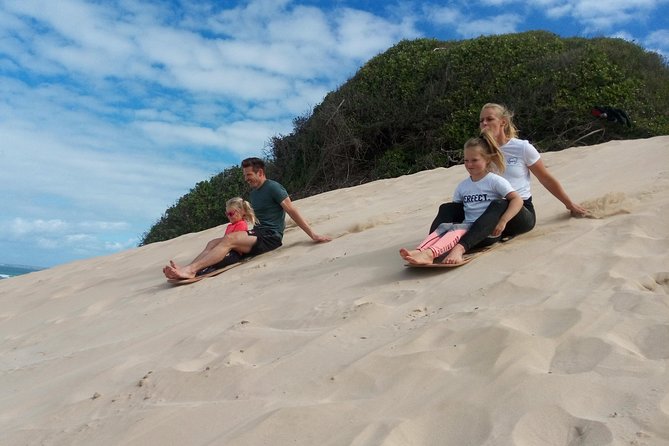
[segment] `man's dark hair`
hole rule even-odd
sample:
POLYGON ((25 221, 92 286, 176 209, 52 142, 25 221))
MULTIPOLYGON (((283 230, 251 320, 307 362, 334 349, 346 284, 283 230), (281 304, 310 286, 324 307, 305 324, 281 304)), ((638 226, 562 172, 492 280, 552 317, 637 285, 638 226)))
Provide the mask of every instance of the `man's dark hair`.
POLYGON ((265 164, 263 160, 259 158, 255 157, 250 157, 252 158, 247 158, 243 160, 241 164, 242 168, 245 168, 252 167, 253 171, 257 173, 260 169, 265 170, 265 164))

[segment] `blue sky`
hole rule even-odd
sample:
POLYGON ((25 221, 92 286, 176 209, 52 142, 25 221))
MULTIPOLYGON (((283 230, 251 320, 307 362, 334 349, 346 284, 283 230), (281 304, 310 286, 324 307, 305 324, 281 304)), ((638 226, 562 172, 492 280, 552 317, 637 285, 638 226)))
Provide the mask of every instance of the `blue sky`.
POLYGON ((305 1, 273 0, 231 1, 195 0, 168 1, 0 0, 0 262, 45 267, 131 248, 170 205, 200 182, 248 156, 261 155, 270 137, 291 132, 293 118, 309 112, 329 92, 347 81, 366 61, 402 40, 428 36, 447 41, 544 28, 562 36, 605 36, 625 38, 669 57, 669 0, 540 0, 523 2, 514 0, 410 1, 305 1))

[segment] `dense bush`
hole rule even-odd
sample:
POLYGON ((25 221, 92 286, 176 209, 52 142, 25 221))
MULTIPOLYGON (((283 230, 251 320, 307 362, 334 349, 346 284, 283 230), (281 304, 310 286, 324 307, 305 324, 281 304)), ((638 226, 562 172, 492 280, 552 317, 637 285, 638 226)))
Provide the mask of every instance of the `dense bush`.
MULTIPOLYGON (((460 162, 463 142, 478 132, 478 118, 481 106, 488 102, 504 103, 516 113, 515 121, 523 138, 531 140, 541 150, 559 150, 575 145, 594 144, 608 140, 669 134, 669 67, 660 56, 622 39, 600 38, 563 38, 547 32, 535 32, 485 37, 462 41, 441 42, 433 39, 403 41, 367 62, 349 81, 331 93, 308 115, 295 118, 292 133, 273 137, 266 152, 269 176, 283 183, 294 198, 387 177, 393 177, 439 166, 448 166, 460 162), (590 112, 595 105, 609 106, 625 110, 634 121, 630 127, 593 117, 590 112)), ((166 213, 145 237, 143 243, 161 240, 226 222, 221 207, 226 199, 244 190, 240 170, 232 168, 197 186, 166 213)))

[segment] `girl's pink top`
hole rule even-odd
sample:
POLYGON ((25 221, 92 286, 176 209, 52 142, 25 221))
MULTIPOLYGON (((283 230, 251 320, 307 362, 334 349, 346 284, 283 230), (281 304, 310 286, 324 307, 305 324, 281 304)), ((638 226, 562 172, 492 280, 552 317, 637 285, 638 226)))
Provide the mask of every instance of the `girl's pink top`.
POLYGON ((225 234, 228 234, 232 232, 243 231, 247 231, 248 229, 248 225, 246 221, 245 220, 241 220, 236 223, 232 224, 233 223, 229 224, 228 225, 225 231, 225 234))

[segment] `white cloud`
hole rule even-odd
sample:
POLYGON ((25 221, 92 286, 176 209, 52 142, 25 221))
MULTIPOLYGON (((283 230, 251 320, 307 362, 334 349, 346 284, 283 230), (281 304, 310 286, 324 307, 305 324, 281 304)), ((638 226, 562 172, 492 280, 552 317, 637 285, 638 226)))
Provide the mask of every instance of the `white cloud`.
POLYGON ((669 62, 669 29, 663 29, 652 32, 645 37, 644 43, 647 48, 660 54, 665 58, 665 61, 669 62))
POLYGON ((534 0, 523 4, 531 5, 537 12, 545 14, 548 18, 557 19, 572 17, 575 22, 581 24, 584 28, 581 33, 609 32, 619 25, 643 23, 653 19, 653 15, 667 0, 613 0, 605 2, 598 0, 534 0))
POLYGON ((64 243, 68 245, 80 246, 84 246, 89 245, 97 239, 89 234, 70 234, 63 237, 64 243))
POLYGON ((32 46, 34 51, 13 50, 13 54, 20 64, 44 74, 57 74, 65 71, 101 81, 110 76, 122 79, 135 75, 145 82, 158 83, 166 87, 213 93, 232 99, 267 100, 292 93, 286 77, 308 79, 316 77, 338 80, 343 73, 349 73, 356 64, 384 50, 399 39, 419 36, 410 19, 395 23, 367 12, 346 8, 338 10, 331 20, 319 8, 294 5, 287 1, 250 1, 243 6, 223 11, 209 18, 210 30, 220 34, 201 34, 197 29, 164 24, 164 12, 156 8, 132 14, 107 6, 75 0, 45 3, 27 0, 10 3, 12 11, 33 19, 43 25, 39 31, 29 30, 25 23, 8 20, 12 27, 6 31, 8 37, 19 35, 32 46), (73 16, 77 21, 77 27, 71 26, 73 16))
POLYGON ((84 221, 77 224, 80 229, 88 230, 94 232, 116 231, 119 230, 129 229, 130 225, 126 222, 118 222, 96 221, 84 221))
POLYGON ((0 222, 0 230, 8 237, 23 239, 36 236, 53 235, 65 236, 69 240, 75 240, 81 237, 75 233, 82 231, 86 231, 86 233, 102 233, 128 229, 130 225, 126 222, 112 221, 80 221, 70 222, 59 219, 35 219, 31 220, 18 217, 3 223, 4 222, 0 222))
POLYGON ((332 42, 337 53, 348 59, 358 60, 362 61, 388 48, 400 38, 418 37, 418 32, 413 29, 413 24, 411 20, 397 24, 391 23, 379 17, 364 11, 356 10, 347 8, 340 11, 336 16, 337 30, 336 42, 332 42))
POLYGON ((118 232, 127 231, 130 226, 128 222, 100 221, 65 221, 61 219, 33 219, 16 218, 5 222, 0 221, 0 242, 5 241, 7 245, 16 244, 28 248, 33 244, 38 248, 45 251, 40 257, 42 259, 50 257, 50 253, 61 254, 61 251, 72 252, 85 257, 115 252, 137 246, 139 238, 135 236, 118 241, 118 232))
POLYGON ((658 30, 650 33, 645 39, 648 44, 653 45, 667 47, 669 46, 669 29, 661 29, 663 30, 658 30))
POLYGON ((516 0, 481 0, 482 5, 500 7, 513 5, 519 1, 516 0))
POLYGON ((44 250, 48 250, 52 251, 60 248, 64 245, 57 240, 42 237, 38 237, 35 239, 37 247, 44 250))
POLYGON ((650 22, 655 14, 667 14, 659 10, 668 1, 664 0, 615 0, 604 2, 597 0, 533 0, 529 1, 511 0, 480 0, 479 4, 469 4, 467 8, 456 3, 446 6, 430 4, 424 7, 427 20, 440 25, 456 25, 459 36, 468 37, 484 34, 501 34, 517 31, 519 25, 542 15, 552 20, 570 18, 577 24, 581 25, 581 33, 590 34, 608 32, 622 25, 638 25, 650 22), (495 15, 503 20, 494 20, 495 15))
POLYGON ((269 22, 267 29, 267 35, 269 42, 279 42, 283 44, 289 44, 294 48, 302 48, 312 46, 326 47, 327 43, 334 40, 334 35, 326 15, 319 9, 312 7, 296 6, 292 11, 288 11, 284 14, 269 22))
POLYGON ((148 122, 137 122, 135 125, 148 135, 151 140, 164 146, 181 146, 191 144, 194 146, 202 146, 223 147, 224 141, 214 130, 200 126, 171 123, 156 121, 148 122))
POLYGON ((459 9, 452 7, 432 7, 425 8, 426 16, 434 23, 441 26, 449 26, 454 28, 459 36, 466 38, 472 38, 484 35, 513 33, 517 31, 518 25, 522 23, 523 19, 520 15, 514 14, 508 14, 490 15, 484 18, 479 15, 474 16, 465 14, 459 9))
POLYGON ((135 237, 122 241, 113 241, 105 240, 101 236, 84 233, 78 233, 58 237, 54 236, 39 236, 35 238, 36 244, 42 249, 48 252, 66 251, 75 253, 81 256, 86 257, 99 255, 116 252, 134 247, 139 243, 139 239, 135 237))
POLYGON ((573 6, 569 4, 563 4, 561 5, 550 6, 545 9, 546 16, 552 19, 559 19, 567 16, 573 12, 573 6))
POLYGON ((183 146, 191 143, 197 146, 208 146, 221 151, 233 152, 242 157, 253 154, 257 154, 265 145, 270 135, 286 132, 290 127, 290 121, 262 121, 255 119, 230 122, 215 129, 188 125, 180 125, 172 123, 156 122, 145 122, 137 124, 153 141, 164 146, 183 146))
POLYGON ((464 16, 458 8, 446 6, 444 7, 428 6, 424 8, 426 16, 429 21, 438 25, 450 25, 455 24, 466 18, 464 16))
POLYGON ((27 236, 31 236, 37 234, 61 233, 67 230, 69 226, 65 221, 58 219, 45 220, 39 219, 29 221, 22 218, 16 218, 5 225, 6 227, 1 231, 10 236, 22 238, 27 236))
POLYGON ((514 33, 518 31, 518 26, 523 20, 521 16, 514 14, 502 14, 497 16, 484 19, 469 20, 457 26, 458 32, 461 35, 465 37, 474 37, 482 35, 514 33))
POLYGON ((238 6, 230 9, 224 10, 210 17, 208 23, 208 27, 213 31, 228 37, 233 37, 247 41, 251 41, 255 40, 266 32, 267 26, 273 18, 280 17, 286 13, 286 8, 292 2, 289 0, 258 0, 246 2, 243 6, 238 6))
POLYGON ((117 74, 127 67, 126 60, 137 51, 132 36, 126 33, 130 28, 124 27, 122 22, 118 21, 114 11, 103 6, 75 0, 62 0, 58 2, 46 2, 26 0, 18 2, 7 2, 6 8, 24 17, 29 17, 45 25, 40 31, 27 30, 24 24, 14 25, 14 30, 19 31, 22 39, 31 43, 37 53, 22 57, 23 62, 27 62, 26 57, 33 57, 32 69, 42 69, 46 73, 53 72, 54 68, 60 70, 74 71, 89 75, 102 75, 117 74), (58 66, 53 66, 54 61, 58 66))
POLYGON ((634 36, 628 32, 623 31, 619 31, 610 35, 609 37, 623 39, 632 42, 635 40, 634 36))
POLYGON ((124 241, 118 242, 105 241, 103 245, 105 251, 112 252, 116 252, 132 248, 137 246, 140 240, 137 238, 132 238, 124 241))
POLYGON ((290 122, 276 122, 268 121, 264 122, 255 120, 247 120, 245 121, 238 121, 217 129, 217 131, 222 137, 226 143, 226 146, 237 153, 242 157, 253 156, 259 156, 269 139, 268 135, 274 135, 285 132, 290 129, 290 122))
POLYGON ((67 222, 84 221, 78 229, 89 232, 105 231, 138 234, 144 232, 164 211, 197 182, 227 166, 223 163, 204 165, 200 169, 188 164, 188 158, 178 162, 166 156, 139 151, 137 146, 128 144, 133 154, 116 150, 119 142, 101 141, 112 145, 113 151, 67 143, 72 138, 46 129, 30 128, 24 123, 0 123, 0 131, 3 135, 0 151, 4 171, 3 204, 6 215, 20 217, 24 223, 32 219, 46 221, 56 218, 67 222))

